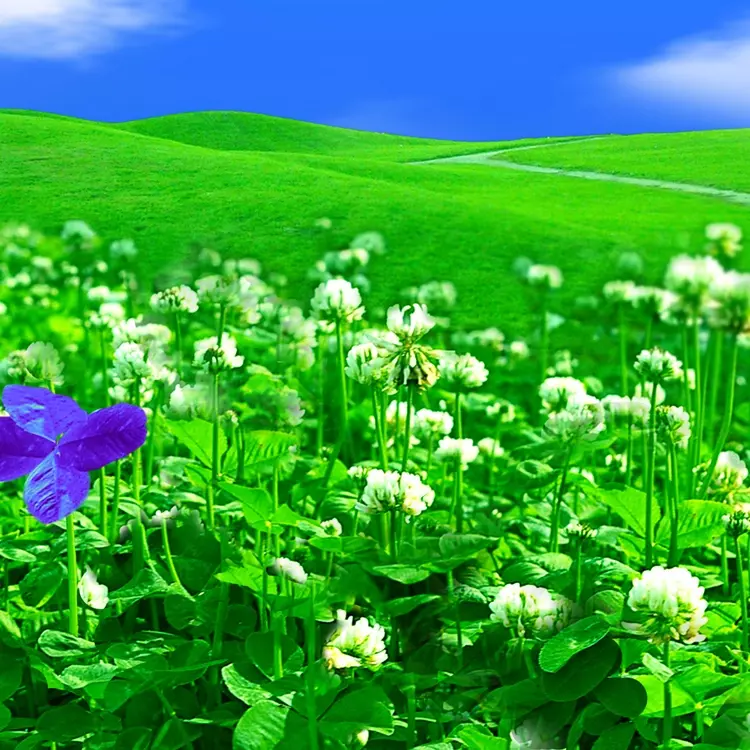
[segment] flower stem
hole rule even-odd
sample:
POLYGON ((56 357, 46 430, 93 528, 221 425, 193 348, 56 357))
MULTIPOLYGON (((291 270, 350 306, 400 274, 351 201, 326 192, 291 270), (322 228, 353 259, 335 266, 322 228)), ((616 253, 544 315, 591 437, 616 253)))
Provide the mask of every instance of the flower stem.
POLYGON ((379 451, 381 467, 384 471, 388 469, 388 463, 386 445, 386 439, 383 431, 383 427, 379 411, 376 387, 373 384, 371 391, 371 397, 373 416, 375 424, 376 437, 379 451))
POLYGON ((404 440, 403 455, 401 469, 403 471, 408 471, 408 461, 411 439, 412 413, 414 390, 414 384, 410 382, 407 386, 406 403, 406 409, 404 435, 404 440))
POLYGON ((102 535, 106 536, 108 528, 108 509, 106 493, 106 471, 103 466, 99 471, 99 475, 100 523, 100 528, 102 535))
POLYGON ((110 535, 110 542, 117 540, 119 528, 118 527, 118 522, 121 486, 121 463, 118 459, 114 464, 114 481, 113 496, 112 515, 110 535))
POLYGON ((316 427, 316 452, 318 457, 322 456, 324 441, 325 413, 325 351, 327 344, 327 337, 320 333, 318 340, 318 396, 317 400, 318 412, 318 417, 316 427))
POLYGON ((632 482, 633 447, 633 419, 632 415, 628 415, 627 436, 626 461, 626 473, 625 482, 626 486, 631 486, 632 482))
POLYGON ((182 588, 182 585, 178 574, 175 567, 172 555, 168 532, 168 525, 166 519, 162 518, 161 526, 162 528, 162 537, 165 556, 167 567, 172 577, 173 582, 182 588))
POLYGON ((714 445, 712 457, 702 485, 698 494, 700 499, 704 498, 707 493, 719 456, 723 449, 729 435, 733 416, 735 391, 738 357, 738 347, 737 336, 733 334, 730 344, 730 364, 726 386, 726 400, 722 424, 718 438, 714 445))
POLYGON ((743 672, 750 645, 749 647, 750 638, 748 624, 747 595, 744 578, 742 551, 738 536, 734 539, 739 595, 739 600, 741 616, 741 643, 743 672))
MULTIPOLYGON (((669 750, 672 738, 672 701, 671 684, 669 680, 664 683, 664 719, 662 741, 662 746, 663 750, 669 750)), ((666 667, 670 668, 670 653, 671 641, 668 639, 664 645, 663 656, 663 661, 666 667)))
POLYGON ((78 605, 78 570, 76 553, 75 534, 75 528, 72 514, 67 516, 66 521, 67 549, 68 585, 69 625, 69 632, 74 636, 78 636, 79 628, 78 605))
POLYGON ((342 447, 344 446, 347 438, 348 430, 348 398, 345 367, 345 362, 343 340, 342 322, 339 318, 336 322, 337 355, 340 386, 340 399, 341 419, 340 430, 342 447))
POLYGON ((711 445, 714 439, 716 410, 718 401, 719 388, 723 366, 724 348, 724 338, 723 333, 719 331, 715 331, 713 335, 715 339, 715 345, 712 357, 712 369, 710 381, 710 387, 706 411, 707 415, 706 419, 706 423, 708 430, 708 441, 711 445))
POLYGON ((542 291, 541 301, 540 340, 540 369, 539 382, 541 383, 545 380, 547 371, 548 363, 549 337, 548 322, 547 318, 548 308, 548 296, 546 291, 542 291))
POLYGON ((551 522, 549 552, 557 552, 559 548, 559 535, 560 515, 562 503, 564 499, 571 456, 571 449, 566 449, 560 483, 553 504, 551 522))
POLYGON ((220 470, 220 434, 219 411, 219 373, 213 375, 212 386, 212 466, 211 483, 207 497, 207 525, 209 529, 213 529, 215 524, 215 509, 214 504, 220 470))
POLYGON ((319 750, 319 741, 317 725, 317 703, 315 693, 316 681, 313 666, 316 662, 317 651, 316 634, 315 586, 314 581, 311 586, 310 603, 307 626, 307 675, 307 682, 306 689, 308 734, 310 750, 319 750))
MULTIPOLYGON (((454 480, 454 491, 453 504, 455 512, 456 524, 456 530, 459 534, 463 533, 463 462, 459 451, 456 461, 454 480)), ((454 423, 456 427, 458 441, 463 439, 463 434, 461 404, 461 395, 458 391, 455 396, 455 402, 454 423)))
POLYGON ((655 477, 656 437, 656 416, 657 384, 652 382, 652 388, 649 419, 648 444, 646 471, 646 497, 645 520, 646 527, 645 532, 645 568, 651 568, 654 560, 653 539, 653 504, 655 477))
POLYGON ((670 523, 670 535, 668 561, 669 566, 673 567, 679 564, 678 536, 679 526, 679 510, 680 496, 679 473, 679 464, 675 445, 670 440, 669 447, 669 461, 671 465, 672 491, 672 503, 670 523))
POLYGON ((620 353, 621 385, 621 392, 623 396, 628 396, 628 357, 627 330, 625 316, 625 307, 623 302, 618 305, 619 329, 620 353))
POLYGON ((454 607, 457 643, 457 654, 459 669, 463 668, 463 642, 461 618, 459 602, 455 594, 454 576, 452 570, 448 572, 448 593, 454 607))
POLYGON ((703 427, 703 395, 699 322, 696 315, 693 325, 693 341, 695 364, 694 362, 695 380, 695 416, 693 428, 692 459, 691 468, 696 466, 700 463, 701 455, 703 427))

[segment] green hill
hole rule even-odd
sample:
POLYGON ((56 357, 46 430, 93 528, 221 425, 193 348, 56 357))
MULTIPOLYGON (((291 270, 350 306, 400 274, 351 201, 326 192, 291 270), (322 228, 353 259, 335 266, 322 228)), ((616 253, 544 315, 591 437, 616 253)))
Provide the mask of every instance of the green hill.
MULTIPOLYGON (((710 221, 734 221, 750 231, 747 209, 712 199, 618 184, 589 182, 552 175, 534 175, 478 165, 414 165, 401 162, 499 148, 504 144, 451 143, 370 134, 261 117, 214 114, 177 116, 119 126, 22 113, 0 114, 0 195, 0 222, 21 219, 53 232, 68 218, 83 218, 108 238, 131 236, 141 249, 143 264, 153 275, 181 262, 194 242, 228 253, 258 257, 270 269, 287 274, 293 291, 303 300, 310 296, 306 273, 322 251, 320 240, 311 230, 316 218, 331 217, 335 242, 342 247, 361 230, 378 229, 386 236, 390 252, 372 263, 373 304, 384 305, 396 299, 404 286, 433 279, 451 279, 461 295, 458 321, 472 325, 497 325, 512 332, 528 328, 524 290, 508 271, 516 255, 560 265, 567 277, 559 306, 611 279, 614 262, 622 248, 639 249, 646 255, 652 277, 658 278, 668 257, 685 246, 701 247, 703 226, 710 221)), ((525 160, 574 148, 572 144, 518 153, 525 160)), ((619 139, 625 164, 630 139, 619 139)))
POLYGON ((614 136, 589 139, 572 143, 557 143, 554 148, 534 148, 516 154, 506 153, 496 157, 528 164, 578 170, 589 170, 629 176, 661 179, 670 181, 692 183, 731 190, 750 191, 750 171, 747 166, 750 156, 750 129, 732 130, 614 136))

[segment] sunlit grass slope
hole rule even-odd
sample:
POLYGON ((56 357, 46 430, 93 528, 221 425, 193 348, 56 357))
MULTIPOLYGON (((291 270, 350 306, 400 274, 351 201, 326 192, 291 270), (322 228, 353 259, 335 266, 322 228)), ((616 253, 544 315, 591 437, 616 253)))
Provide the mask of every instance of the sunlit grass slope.
POLYGON ((497 157, 523 163, 572 169, 590 170, 622 175, 661 179, 750 192, 750 129, 636 135, 632 136, 610 136, 554 145, 548 148, 530 149, 515 154, 507 153, 497 157))
MULTIPOLYGON (((362 230, 377 229, 386 235, 390 252, 372 263, 373 305, 394 301, 404 286, 436 278, 454 280, 461 298, 459 322, 521 330, 528 326, 524 290, 509 271, 515 257, 522 254, 561 266, 567 278, 560 300, 562 308, 579 293, 591 293, 612 276, 615 259, 623 248, 642 250, 656 279, 668 257, 686 244, 699 249, 703 226, 710 221, 734 221, 750 231, 747 209, 710 199, 616 184, 604 184, 547 175, 533 175, 478 165, 403 165, 403 155, 385 135, 362 134, 364 144, 337 147, 326 130, 316 146, 313 125, 304 153, 288 153, 289 142, 277 134, 278 153, 271 150, 273 133, 265 133, 266 149, 208 148, 85 121, 18 114, 0 114, 0 221, 23 220, 53 231, 69 218, 83 218, 107 237, 132 236, 140 247, 146 270, 154 275, 181 266, 195 242, 230 254, 257 256, 271 269, 288 275, 293 292, 304 300, 309 294, 306 272, 325 248, 312 228, 316 219, 326 216, 333 220, 333 245, 343 246, 362 230)), ((226 138, 213 132, 207 115, 204 142, 226 138)), ((414 149, 443 149, 443 145, 417 142, 414 149)), ((453 144, 446 148, 474 149, 477 144, 453 144)))

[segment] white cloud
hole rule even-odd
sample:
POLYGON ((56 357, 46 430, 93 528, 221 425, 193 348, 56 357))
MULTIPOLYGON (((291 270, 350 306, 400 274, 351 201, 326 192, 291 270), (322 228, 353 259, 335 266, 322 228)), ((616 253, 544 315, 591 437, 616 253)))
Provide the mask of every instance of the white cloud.
POLYGON ((105 51, 119 44, 123 36, 134 33, 166 29, 178 23, 181 10, 181 0, 0 0, 0 56, 45 59, 77 58, 105 51))
POLYGON ((739 123, 749 124, 750 110, 750 21, 742 21, 711 33, 675 41, 653 58, 621 67, 613 72, 614 80, 620 89, 639 98, 659 102, 666 106, 676 106, 713 115, 718 114, 734 119, 739 123))

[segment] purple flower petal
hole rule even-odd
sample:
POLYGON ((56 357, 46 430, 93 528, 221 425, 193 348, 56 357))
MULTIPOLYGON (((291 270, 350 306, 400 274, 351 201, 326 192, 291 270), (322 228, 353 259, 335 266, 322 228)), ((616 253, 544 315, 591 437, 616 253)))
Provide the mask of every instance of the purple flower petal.
POLYGON ((36 519, 45 524, 53 523, 67 517, 80 506, 86 498, 90 487, 90 478, 88 473, 60 464, 58 453, 54 452, 47 456, 28 477, 24 490, 24 499, 29 511, 36 519))
POLYGON ((52 441, 24 431, 16 425, 10 417, 0 417, 0 482, 14 480, 29 473, 40 464, 43 459, 54 450, 55 445, 52 441))
POLYGON ((85 423, 87 414, 73 399, 63 395, 55 394, 45 388, 16 385, 5 386, 2 396, 3 405, 16 425, 27 432, 56 441, 61 434, 85 423))
POLYGON ((118 404, 91 413, 85 425, 76 428, 65 435, 59 445, 60 461, 66 465, 81 471, 94 471, 132 453, 143 445, 147 436, 147 422, 145 412, 139 407, 128 404, 118 404))

